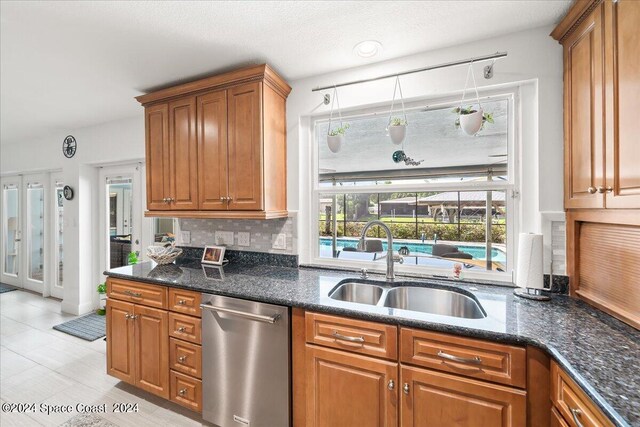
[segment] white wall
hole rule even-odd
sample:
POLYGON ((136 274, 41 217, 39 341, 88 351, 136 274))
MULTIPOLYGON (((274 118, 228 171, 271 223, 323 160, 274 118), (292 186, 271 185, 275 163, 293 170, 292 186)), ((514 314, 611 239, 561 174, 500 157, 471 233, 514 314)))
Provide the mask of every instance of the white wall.
MULTIPOLYGON (((288 204, 290 210, 298 210, 298 249, 307 246, 310 236, 304 218, 309 217, 308 202, 309 135, 307 122, 310 115, 329 112, 329 107, 322 104, 322 93, 310 91, 314 87, 377 76, 500 51, 508 51, 508 57, 497 61, 492 80, 478 79, 480 87, 523 82, 521 93, 535 102, 522 110, 522 196, 520 225, 523 231, 540 231, 540 212, 563 211, 562 190, 563 175, 562 134, 562 48, 548 35, 553 27, 545 27, 380 63, 290 82, 293 88, 287 104, 288 142, 288 204)), ((44 138, 1 148, 0 172, 4 175, 41 171, 63 170, 65 182, 76 189, 76 198, 65 205, 65 310, 72 312, 86 311, 99 271, 97 241, 97 174, 94 165, 135 160, 144 158, 144 130, 143 111, 141 107, 139 116, 88 128, 64 130, 44 138), (67 134, 73 134, 78 142, 78 151, 73 159, 65 159, 61 151, 62 141, 67 134)), ((457 67, 402 77, 403 92, 406 98, 435 96, 460 91, 465 82, 466 67, 457 67)), ((393 88, 393 79, 340 89, 340 101, 343 109, 390 101, 393 88)), ((299 251, 302 262, 306 253, 299 251)))
MULTIPOLYGON (((528 101, 521 110, 521 177, 522 193, 519 223, 521 231, 540 232, 541 212, 563 211, 563 184, 562 47, 549 36, 552 26, 535 29, 416 55, 395 60, 304 79, 292 82, 293 89, 287 103, 288 143, 289 209, 299 210, 298 234, 301 262, 308 262, 309 228, 304 220, 314 213, 308 211, 309 184, 308 179, 310 139, 308 121, 309 116, 328 113, 331 107, 323 105, 323 92, 311 92, 312 88, 378 76, 503 51, 508 52, 508 56, 496 62, 493 79, 487 80, 479 76, 480 64, 475 67, 479 87, 521 83, 521 96, 528 101)), ((404 98, 433 97, 462 91, 467 71, 465 66, 438 70, 401 77, 404 98)), ((392 101, 394 78, 380 81, 340 88, 339 93, 341 108, 346 109, 392 101)))

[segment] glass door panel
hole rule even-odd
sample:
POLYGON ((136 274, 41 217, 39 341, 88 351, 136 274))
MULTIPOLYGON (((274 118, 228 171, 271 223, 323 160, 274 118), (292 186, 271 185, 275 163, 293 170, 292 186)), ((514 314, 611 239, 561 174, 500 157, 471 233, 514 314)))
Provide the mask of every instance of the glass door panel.
POLYGON ((28 279, 38 282, 43 282, 44 278, 45 248, 44 242, 45 232, 44 191, 43 183, 29 183, 26 190, 27 196, 27 254, 27 269, 28 279))
POLYGON ((5 184, 3 187, 3 213, 2 211, 3 229, 3 253, 2 268, 3 276, 18 277, 20 263, 19 252, 19 247, 21 239, 20 232, 20 202, 18 185, 14 184, 5 184))

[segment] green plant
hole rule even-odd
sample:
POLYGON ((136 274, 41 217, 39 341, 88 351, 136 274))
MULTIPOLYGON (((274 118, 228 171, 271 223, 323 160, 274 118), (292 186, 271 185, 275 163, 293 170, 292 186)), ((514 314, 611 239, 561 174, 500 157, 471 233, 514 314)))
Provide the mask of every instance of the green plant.
POLYGON ((395 117, 391 119, 390 126, 403 126, 407 125, 407 121, 405 119, 397 118, 399 117, 395 117))
POLYGON ((345 124, 335 129, 331 130, 330 129, 329 136, 345 135, 347 129, 349 129, 350 125, 347 123, 345 123, 345 124))
POLYGON ((106 286, 106 282, 104 283, 100 283, 97 287, 97 292, 100 294, 106 294, 107 290, 106 286))
MULTIPOLYGON (((462 107, 457 107, 452 110, 453 113, 460 115, 466 115, 478 112, 471 106, 466 108, 462 107)), ((493 113, 483 113, 483 119, 481 129, 483 129, 485 122, 493 124, 494 122, 493 113)), ((458 127, 460 126, 460 121, 458 117, 455 122, 455 126, 458 127)))
POLYGON ((128 256, 128 264, 130 265, 134 265, 138 263, 138 256, 136 252, 130 252, 128 256))

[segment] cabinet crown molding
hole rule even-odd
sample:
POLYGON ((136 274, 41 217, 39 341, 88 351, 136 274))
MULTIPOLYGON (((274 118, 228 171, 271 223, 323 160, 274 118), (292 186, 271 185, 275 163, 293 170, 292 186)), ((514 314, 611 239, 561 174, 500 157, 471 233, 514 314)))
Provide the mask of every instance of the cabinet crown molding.
POLYGON ((291 91, 291 88, 282 77, 278 74, 267 64, 247 67, 182 84, 151 92, 147 94, 141 95, 135 98, 138 102, 144 106, 161 101, 166 101, 172 98, 186 95, 195 94, 202 91, 207 91, 224 88, 254 81, 262 81, 273 89, 281 96, 286 99, 291 91))
POLYGON ((603 0, 576 0, 565 16, 549 35, 559 42, 562 43, 583 21, 603 0))

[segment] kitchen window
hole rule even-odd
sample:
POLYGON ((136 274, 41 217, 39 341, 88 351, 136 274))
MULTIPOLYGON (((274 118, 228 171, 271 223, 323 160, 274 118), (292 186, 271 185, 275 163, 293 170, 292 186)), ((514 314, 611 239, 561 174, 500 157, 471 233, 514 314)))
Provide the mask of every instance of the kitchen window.
MULTIPOLYGON (((410 103, 406 112, 408 125, 405 142, 400 145, 394 145, 385 130, 389 119, 388 106, 367 108, 343 114, 342 121, 349 124, 345 141, 338 153, 330 151, 327 144, 328 117, 318 117, 311 122, 314 143, 314 160, 312 209, 315 219, 312 224, 311 260, 315 263, 384 269, 387 243, 383 230, 375 226, 368 230, 366 247, 356 248, 365 223, 374 219, 386 222, 393 234, 395 251, 403 256, 402 265, 396 264, 397 271, 437 274, 450 274, 456 264, 462 264, 465 277, 488 277, 510 281, 513 267, 512 244, 517 218, 514 197, 518 195, 515 148, 516 104, 517 94, 516 90, 492 94, 481 99, 485 113, 491 113, 493 123, 486 122, 476 136, 467 136, 456 124, 457 114, 452 110, 460 105, 457 97, 441 99, 436 102, 424 100, 410 103), (403 151, 409 162, 398 160, 398 150, 403 151)), ((334 114, 331 127, 336 127, 334 114)))

